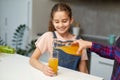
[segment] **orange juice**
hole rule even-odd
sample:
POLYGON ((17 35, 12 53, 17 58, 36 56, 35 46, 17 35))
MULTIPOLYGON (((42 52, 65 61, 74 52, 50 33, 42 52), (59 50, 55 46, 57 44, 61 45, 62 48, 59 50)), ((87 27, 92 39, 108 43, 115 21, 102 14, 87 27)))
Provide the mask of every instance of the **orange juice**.
POLYGON ((49 67, 51 67, 55 73, 56 74, 57 74, 58 66, 58 58, 49 58, 48 64, 49 62, 49 67))
MULTIPOLYGON (((76 54, 77 51, 79 47, 78 45, 70 45, 68 46, 61 46, 56 48, 59 49, 60 49, 69 54, 79 56, 82 54, 76 54)), ((81 51, 81 53, 82 53, 82 52, 81 51)))

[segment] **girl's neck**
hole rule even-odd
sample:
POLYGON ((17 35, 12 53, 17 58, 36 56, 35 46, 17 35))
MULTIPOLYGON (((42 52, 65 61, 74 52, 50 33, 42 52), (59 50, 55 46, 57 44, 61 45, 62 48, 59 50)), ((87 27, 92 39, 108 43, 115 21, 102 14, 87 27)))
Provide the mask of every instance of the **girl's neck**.
POLYGON ((71 33, 67 32, 63 34, 59 34, 56 30, 56 35, 59 35, 60 38, 65 40, 69 40, 73 38, 73 35, 71 33))

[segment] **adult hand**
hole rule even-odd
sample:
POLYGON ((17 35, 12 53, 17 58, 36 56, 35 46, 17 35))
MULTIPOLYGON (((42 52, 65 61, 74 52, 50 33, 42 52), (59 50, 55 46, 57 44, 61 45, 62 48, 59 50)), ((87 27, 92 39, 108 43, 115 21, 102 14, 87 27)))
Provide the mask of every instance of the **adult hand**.
POLYGON ((76 40, 71 44, 76 45, 76 44, 79 45, 79 50, 78 48, 77 54, 80 54, 82 50, 87 48, 91 48, 92 44, 92 42, 83 40, 82 39, 76 40))

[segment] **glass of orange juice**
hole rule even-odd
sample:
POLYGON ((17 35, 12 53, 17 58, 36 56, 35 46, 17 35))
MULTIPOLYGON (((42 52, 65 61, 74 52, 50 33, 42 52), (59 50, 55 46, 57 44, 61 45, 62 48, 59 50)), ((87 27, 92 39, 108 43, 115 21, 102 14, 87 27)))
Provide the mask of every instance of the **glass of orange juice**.
POLYGON ((50 54, 48 62, 49 68, 50 66, 53 70, 55 74, 56 75, 57 75, 58 69, 58 51, 56 50, 54 50, 53 53, 50 54))

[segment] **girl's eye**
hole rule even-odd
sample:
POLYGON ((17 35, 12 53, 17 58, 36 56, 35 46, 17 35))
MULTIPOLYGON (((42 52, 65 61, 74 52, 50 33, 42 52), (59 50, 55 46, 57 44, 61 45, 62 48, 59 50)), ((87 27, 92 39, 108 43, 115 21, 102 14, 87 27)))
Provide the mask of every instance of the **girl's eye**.
POLYGON ((55 20, 54 23, 58 23, 60 22, 55 20))
POLYGON ((66 19, 61 22, 65 23, 69 20, 66 19))
POLYGON ((69 20, 67 19, 63 19, 62 21, 54 20, 54 23, 61 23, 59 22, 65 23, 69 20))
POLYGON ((65 20, 61 22, 65 23, 68 22, 66 21, 68 20, 65 20))
POLYGON ((57 21, 55 21, 55 23, 60 23, 57 21))

